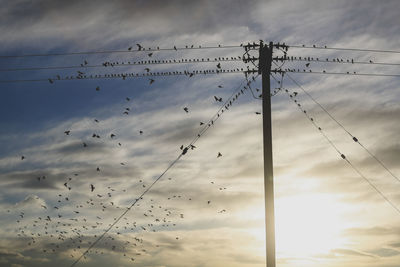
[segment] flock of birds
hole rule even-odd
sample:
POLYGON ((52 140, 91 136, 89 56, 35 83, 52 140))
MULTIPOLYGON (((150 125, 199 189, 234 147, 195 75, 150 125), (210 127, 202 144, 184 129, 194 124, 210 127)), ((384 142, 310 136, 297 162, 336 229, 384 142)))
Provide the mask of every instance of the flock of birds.
MULTIPOLYGON (((101 234, 103 229, 109 227, 126 208, 123 203, 118 203, 117 195, 133 195, 126 188, 120 189, 114 185, 97 184, 98 182, 87 182, 87 191, 82 188, 80 183, 84 180, 80 173, 73 173, 60 183, 60 191, 56 197, 56 203, 40 205, 40 211, 28 218, 25 211, 20 211, 16 223, 17 236, 26 241, 27 247, 41 247, 42 253, 51 253, 68 252, 73 259, 79 258, 82 250, 89 247, 101 234), (78 195, 86 195, 86 200, 77 202, 73 199, 78 195), (92 211, 96 212, 96 216, 88 215, 92 211), (46 244, 48 240, 52 241, 46 244)), ((88 253, 103 254, 108 250, 122 253, 129 261, 135 261, 141 256, 150 254, 151 247, 159 247, 164 244, 155 244, 147 241, 141 237, 148 232, 161 232, 168 228, 177 229, 178 222, 187 217, 179 210, 177 201, 196 201, 192 196, 174 194, 162 200, 151 198, 147 201, 143 200, 135 206, 137 210, 143 213, 132 218, 127 215, 123 217, 124 223, 120 222, 102 241, 103 248, 93 247, 88 253)), ((224 103, 224 107, 218 112, 217 117, 207 123, 199 122, 200 126, 211 127, 216 119, 236 101, 239 96, 244 94, 245 87, 224 103)), ((116 133, 111 133, 108 138, 104 138, 94 131, 90 138, 106 141, 118 139, 116 133)), ((150 184, 139 178, 135 185, 130 186, 137 191, 144 190, 150 184)), ((181 154, 185 155, 189 150, 196 148, 193 143, 185 147, 180 145, 181 154)), ((210 185, 214 187, 219 191, 224 191, 228 188, 211 181, 210 185)), ((69 138, 74 135, 74 129, 68 129, 64 131, 65 138, 69 138)), ((46 182, 46 174, 36 177, 38 183, 46 182)), ((223 97, 214 95, 215 103, 223 103, 223 97)), ((124 107, 122 115, 129 115, 130 107, 124 107)), ((201 200, 207 206, 212 207, 211 200, 201 200)), ((82 149, 88 149, 88 142, 82 142, 82 149)), ((189 114, 190 108, 185 106, 182 111, 189 114)), ((215 213, 226 213, 227 209, 220 209, 215 213)), ((100 173, 104 170, 98 166, 95 171, 100 173)), ((222 158, 222 153, 218 152, 215 158, 222 158)), ((96 86, 95 91, 100 92, 102 87, 96 86)), ((98 125, 100 121, 94 117, 93 121, 98 125)), ((27 160, 26 155, 22 155, 20 160, 27 160)), ((149 85, 154 83, 155 79, 149 79, 149 85)), ((130 97, 125 97, 126 102, 132 101, 130 97)), ((138 44, 138 49, 143 50, 142 46, 138 44)), ((142 135, 144 131, 140 130, 138 135, 142 135)), ((117 142, 118 146, 122 146, 122 142, 117 142)), ((220 62, 215 67, 221 68, 220 62)), ((85 59, 83 65, 89 64, 85 59)), ((223 85, 217 85, 218 88, 223 88, 223 85)), ((125 162, 121 162, 121 166, 125 166, 125 162)), ((36 195, 35 200, 41 200, 36 195)), ((174 238, 179 241, 179 235, 174 238)), ((150 58, 153 53, 147 54, 150 58)), ((202 136, 200 131, 197 137, 202 136)), ((82 71, 77 75, 83 75, 82 71)), ((147 67, 146 71, 150 71, 147 67)))

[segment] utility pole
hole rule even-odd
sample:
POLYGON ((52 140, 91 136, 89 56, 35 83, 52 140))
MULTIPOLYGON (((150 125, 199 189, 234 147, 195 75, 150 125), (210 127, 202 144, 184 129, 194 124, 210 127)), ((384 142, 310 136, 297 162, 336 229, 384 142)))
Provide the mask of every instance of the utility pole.
POLYGON ((274 206, 274 194, 273 171, 272 144, 271 110, 270 76, 271 68, 273 44, 271 41, 268 46, 263 44, 263 42, 260 42, 259 53, 259 72, 262 76, 262 105, 263 127, 263 146, 264 168, 264 182, 265 204, 265 222, 266 226, 265 230, 266 236, 266 267, 276 267, 275 242, 275 229, 274 206))

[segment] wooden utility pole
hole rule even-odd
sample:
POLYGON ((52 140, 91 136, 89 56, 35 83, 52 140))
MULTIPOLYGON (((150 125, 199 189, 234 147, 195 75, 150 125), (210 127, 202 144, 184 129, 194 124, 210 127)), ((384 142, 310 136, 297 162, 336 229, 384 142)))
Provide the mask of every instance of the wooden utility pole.
POLYGON ((273 171, 272 144, 271 110, 270 85, 270 77, 272 57, 273 43, 269 42, 269 46, 264 45, 261 41, 259 51, 259 72, 262 76, 262 105, 263 127, 263 145, 264 167, 264 182, 265 204, 265 222, 266 226, 265 230, 266 234, 266 267, 276 267, 275 244, 275 229, 274 206, 274 194, 273 171))

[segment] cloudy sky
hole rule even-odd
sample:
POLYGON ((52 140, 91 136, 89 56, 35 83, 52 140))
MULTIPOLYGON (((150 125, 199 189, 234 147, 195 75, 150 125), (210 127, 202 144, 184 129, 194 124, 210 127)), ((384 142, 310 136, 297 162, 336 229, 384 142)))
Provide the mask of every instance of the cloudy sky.
MULTIPOLYGON (((236 58, 245 52, 239 44, 262 40, 298 45, 391 50, 399 50, 398 25, 398 1, 288 1, 238 1, 184 0, 110 1, 0 0, 0 200, 0 266, 70 266, 155 181, 154 185, 75 266, 200 266, 265 266, 264 206, 262 136, 261 102, 245 89, 246 81, 243 73, 159 77, 132 78, 56 80, 60 77, 106 74, 157 72, 216 70, 218 62, 226 70, 253 67, 240 61, 223 61, 222 58, 236 58), (182 64, 121 65, 128 62, 210 58, 213 62, 182 64), (121 53, 79 54, 63 56, 5 57, 14 55, 68 53, 82 51, 125 51, 121 53), (187 146, 201 133, 194 146, 158 180, 160 176, 181 153, 180 146, 187 146), (155 50, 150 58, 148 48, 192 47, 223 47, 207 49, 155 50), (19 68, 80 66, 84 67, 10 71, 19 68), (2 81, 40 79, 45 81, 6 83, 2 81), (232 96, 233 104, 226 108, 222 104, 232 96), (105 62, 119 62, 118 66, 100 66, 105 62), (137 52, 139 43, 147 50, 137 52), (221 97, 223 101, 217 102, 213 96, 221 97), (210 118, 214 123, 207 127, 210 118)), ((321 75, 307 72, 289 74, 318 103, 367 149, 352 141, 352 137, 285 74, 282 89, 271 98, 272 108, 276 225, 277 266, 376 267, 396 267, 400 261, 400 213, 394 207, 400 207, 400 140, 400 79, 396 77, 336 75, 321 75), (345 162, 316 127, 321 127, 325 135, 361 174, 345 162), (390 171, 385 170, 371 154, 381 161, 390 171)), ((400 54, 297 48, 291 47, 288 56, 320 58, 325 62, 288 61, 281 68, 332 72, 400 74, 399 65, 331 63, 325 60, 385 63, 400 63, 400 54)), ((259 76, 251 85, 255 94, 261 83, 259 76)), ((272 91, 281 85, 271 79, 272 91)))

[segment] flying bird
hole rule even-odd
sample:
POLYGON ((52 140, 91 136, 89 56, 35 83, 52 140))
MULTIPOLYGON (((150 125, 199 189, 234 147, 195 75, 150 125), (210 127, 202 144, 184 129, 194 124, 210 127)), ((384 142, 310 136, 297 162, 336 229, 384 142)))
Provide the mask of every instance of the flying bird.
POLYGON ((217 157, 217 158, 222 157, 222 155, 219 151, 217 157))
POLYGON ((183 109, 187 114, 189 111, 187 107, 184 107, 183 109))
POLYGON ((139 51, 143 49, 143 48, 140 44, 136 44, 138 48, 139 51))
POLYGON ((221 69, 221 64, 219 63, 216 65, 218 69, 221 69))
POLYGON ((25 158, 26 157, 22 155, 21 158, 21 160, 24 160, 25 158))
POLYGON ((114 134, 111 134, 110 137, 113 138, 117 135, 114 134))
POLYGON ((218 88, 223 88, 223 86, 222 85, 218 85, 218 88))
POLYGON ((68 135, 70 134, 70 130, 68 130, 64 132, 67 136, 68 135))
POLYGON ((149 78, 150 84, 149 82, 150 86, 153 82, 154 84, 154 81, 156 80, 152 79, 149 78))
POLYGON ((214 96, 215 101, 220 102, 222 102, 222 97, 220 97, 214 96))
POLYGON ((310 63, 306 63, 305 66, 308 67, 310 66, 310 63))
POLYGON ((153 54, 154 53, 148 53, 148 55, 150 58, 153 54))
POLYGON ((93 184, 90 185, 91 189, 91 192, 93 192, 95 188, 93 184))

